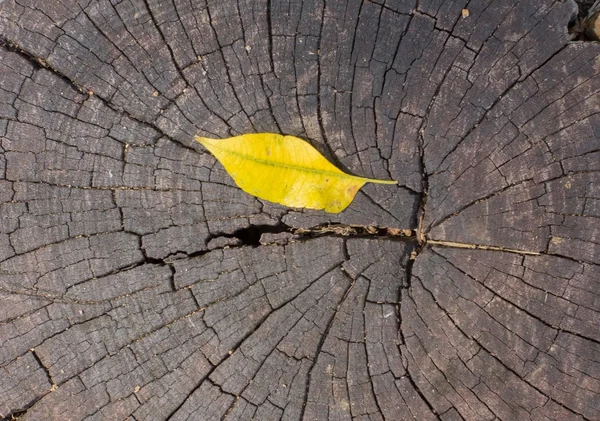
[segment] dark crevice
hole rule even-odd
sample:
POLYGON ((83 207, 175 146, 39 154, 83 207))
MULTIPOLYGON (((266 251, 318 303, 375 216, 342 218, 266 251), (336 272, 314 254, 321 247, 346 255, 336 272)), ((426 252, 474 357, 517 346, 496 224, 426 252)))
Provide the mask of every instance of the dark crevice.
POLYGON ((231 234, 221 234, 216 237, 235 238, 240 239, 242 246, 248 246, 257 247, 261 245, 261 236, 268 233, 273 234, 288 232, 292 232, 292 228, 283 222, 281 222, 276 225, 255 225, 251 224, 247 227, 238 229, 231 234))
MULTIPOLYGON (((345 260, 348 261, 352 258, 351 257, 348 248, 348 243, 345 239, 343 242, 342 250, 344 257, 345 260)), ((341 266, 341 270, 345 273, 347 273, 343 266, 341 266)))
POLYGON ((568 30, 570 41, 600 41, 600 2, 592 0, 575 0, 578 9, 577 13, 572 16, 568 24, 568 30))
POLYGON ((421 174, 421 180, 422 186, 420 196, 419 207, 417 213, 417 228, 416 233, 419 246, 417 253, 419 253, 426 243, 426 238, 424 228, 424 224, 427 201, 429 189, 429 184, 428 173, 425 165, 424 154, 424 140, 420 134, 421 141, 419 143, 419 163, 421 174))
POLYGON ((33 401, 28 403, 29 404, 24 405, 23 409, 16 410, 7 414, 5 417, 0 418, 0 421, 17 421, 27 413, 28 409, 32 407, 39 399, 34 399, 33 401))
POLYGON ((403 229, 371 225, 366 226, 358 225, 352 225, 337 223, 327 223, 308 228, 293 228, 289 230, 300 240, 304 240, 326 236, 354 238, 371 238, 376 237, 393 241, 412 242, 416 240, 416 231, 409 229, 403 229))
MULTIPOLYGON (((360 238, 372 238, 376 237, 385 240, 407 242, 416 242, 417 230, 371 225, 366 226, 360 225, 351 225, 339 223, 327 223, 308 228, 296 228, 280 222, 274 225, 262 224, 250 224, 244 228, 240 228, 231 233, 217 232, 206 237, 203 248, 192 252, 181 250, 174 251, 165 256, 158 258, 148 256, 143 246, 141 235, 139 241, 139 247, 144 258, 139 262, 125 269, 129 269, 146 264, 154 264, 171 267, 173 262, 182 258, 187 259, 204 255, 222 247, 210 248, 206 247, 211 241, 220 238, 238 239, 239 243, 234 245, 230 244, 224 247, 230 248, 263 246, 271 243, 270 239, 265 241, 264 234, 277 234, 288 233, 293 241, 305 241, 315 238, 323 237, 360 238)), ((275 241, 279 244, 286 244, 288 239, 284 238, 282 243, 275 241)))
MULTIPOLYGON (((175 275, 176 271, 173 265, 169 264, 167 265, 170 271, 170 275, 169 282, 172 291, 177 291, 177 288, 175 282, 175 275)), ((191 294, 194 299, 196 302, 197 305, 198 303, 194 294, 191 294)))
POLYGON ((44 371, 48 379, 48 380, 52 387, 55 387, 55 384, 50 374, 49 370, 44 364, 40 358, 37 354, 34 349, 33 350, 32 348, 31 353, 33 357, 44 371))
POLYGON ((577 17, 586 18, 584 17, 588 16, 589 12, 592 11, 593 6, 596 1, 594 0, 575 0, 576 6, 577 4, 578 10, 577 17))
MULTIPOLYGON (((418 248, 412 251, 409 259, 406 264, 406 281, 405 285, 401 286, 398 291, 398 298, 397 302, 400 303, 402 302, 402 293, 404 289, 410 289, 412 284, 412 276, 413 268, 416 256, 422 250, 420 245, 418 248)), ((400 308, 398 308, 398 318, 400 323, 401 319, 400 308)), ((402 330, 400 327, 400 332, 402 335, 402 330)))
MULTIPOLYGON (((400 341, 400 345, 406 345, 402 323, 401 303, 403 302, 402 296, 405 290, 411 291, 410 290, 412 283, 412 275, 415 259, 422 246, 418 245, 417 248, 412 250, 409 258, 406 262, 405 267, 405 281, 399 287, 397 291, 397 297, 396 301, 394 305, 396 316, 396 320, 398 328, 398 334, 400 341)), ((400 354, 402 354, 402 349, 399 347, 400 354)))

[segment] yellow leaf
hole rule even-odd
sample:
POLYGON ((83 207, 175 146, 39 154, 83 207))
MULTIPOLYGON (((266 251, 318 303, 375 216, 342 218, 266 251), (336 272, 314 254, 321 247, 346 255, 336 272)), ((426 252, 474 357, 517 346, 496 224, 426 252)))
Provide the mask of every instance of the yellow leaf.
POLYGON ((310 144, 296 137, 269 133, 243 135, 220 140, 196 136, 195 139, 211 152, 221 163, 240 188, 250 194, 269 201, 292 207, 319 209, 332 213, 339 213, 348 206, 360 188, 367 182, 386 184, 397 184, 397 181, 364 178, 344 173, 329 162, 310 144))

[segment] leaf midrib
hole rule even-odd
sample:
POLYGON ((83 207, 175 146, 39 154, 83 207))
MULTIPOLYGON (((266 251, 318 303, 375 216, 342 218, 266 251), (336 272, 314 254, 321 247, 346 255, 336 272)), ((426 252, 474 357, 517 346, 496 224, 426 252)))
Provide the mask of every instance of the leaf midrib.
POLYGON ((333 171, 315 169, 310 167, 263 160, 228 149, 219 147, 213 144, 212 147, 220 150, 226 153, 251 161, 269 166, 302 171, 315 174, 322 174, 331 175, 340 178, 348 178, 364 182, 369 182, 381 184, 397 184, 397 182, 392 180, 380 180, 367 178, 345 173, 334 166, 327 161, 326 162, 340 172, 331 172, 333 171))

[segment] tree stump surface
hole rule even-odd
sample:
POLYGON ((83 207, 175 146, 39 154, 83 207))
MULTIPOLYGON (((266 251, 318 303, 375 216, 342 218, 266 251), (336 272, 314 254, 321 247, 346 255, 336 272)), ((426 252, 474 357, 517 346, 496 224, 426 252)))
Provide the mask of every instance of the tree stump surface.
POLYGON ((0 418, 26 420, 495 420, 600 420, 600 46, 568 40, 567 25, 578 9, 571 1, 527 0, 392 1, 388 0, 227 1, 147 0, 55 1, 0 0, 0 209, 0 418), (217 138, 262 131, 302 136, 344 170, 364 176, 399 180, 399 186, 366 185, 346 211, 336 215, 279 206, 256 199, 239 190, 215 159, 192 139, 195 134, 217 138), (357 231, 412 230, 417 236, 345 235, 329 223, 357 231), (310 230, 310 235, 291 235, 289 228, 310 230))

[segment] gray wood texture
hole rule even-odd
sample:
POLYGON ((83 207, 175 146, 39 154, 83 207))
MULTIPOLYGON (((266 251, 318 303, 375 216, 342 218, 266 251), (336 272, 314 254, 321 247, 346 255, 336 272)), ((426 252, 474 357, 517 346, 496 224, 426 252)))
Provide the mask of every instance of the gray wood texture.
POLYGON ((412 1, 312 0, 122 0, 0 1, 0 419, 37 420, 600 420, 600 45, 570 41, 566 26, 577 12, 574 2, 543 0, 412 1), (399 179, 399 186, 366 185, 346 212, 336 215, 283 207, 255 199, 238 189, 215 159, 192 139, 197 134, 218 138, 262 130, 304 137, 344 170, 367 177, 399 179), (377 235, 289 235, 288 228, 308 228, 330 223, 417 230, 419 240, 377 235))

